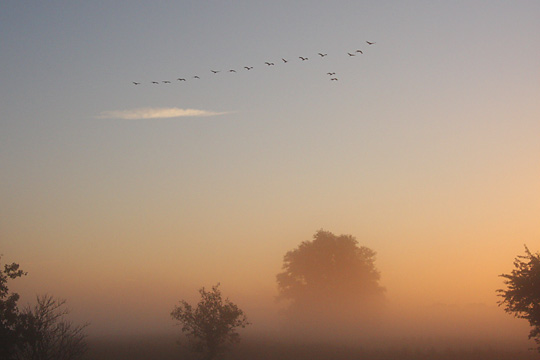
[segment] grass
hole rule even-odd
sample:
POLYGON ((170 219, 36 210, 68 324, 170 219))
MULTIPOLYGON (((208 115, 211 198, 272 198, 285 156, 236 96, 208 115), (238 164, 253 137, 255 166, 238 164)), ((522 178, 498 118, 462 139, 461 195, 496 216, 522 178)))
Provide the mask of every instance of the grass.
MULTIPOLYGON (((451 346, 424 344, 410 344, 403 342, 392 344, 378 344, 370 347, 357 345, 334 344, 303 341, 290 341, 248 338, 219 357, 222 360, 241 360, 245 359, 270 360, 355 360, 455 360, 518 360, 539 359, 539 353, 515 346, 496 344, 489 344, 460 346, 455 344, 451 346)), ((196 355, 191 353, 184 347, 177 345, 175 336, 167 335, 165 336, 154 336, 123 338, 90 338, 88 342, 90 350, 85 356, 85 360, 136 360, 141 359, 164 360, 182 359, 191 360, 200 359, 196 355)))

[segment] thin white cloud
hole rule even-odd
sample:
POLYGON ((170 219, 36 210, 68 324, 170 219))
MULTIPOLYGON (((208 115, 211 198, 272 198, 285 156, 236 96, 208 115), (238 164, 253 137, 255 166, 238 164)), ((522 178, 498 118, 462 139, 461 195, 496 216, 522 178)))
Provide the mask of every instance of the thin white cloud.
POLYGON ((225 112, 216 112, 194 109, 184 109, 173 107, 175 108, 140 108, 128 110, 108 111, 103 112, 96 118, 105 119, 124 119, 128 120, 145 119, 174 118, 177 117, 194 117, 213 116, 225 114, 225 112))

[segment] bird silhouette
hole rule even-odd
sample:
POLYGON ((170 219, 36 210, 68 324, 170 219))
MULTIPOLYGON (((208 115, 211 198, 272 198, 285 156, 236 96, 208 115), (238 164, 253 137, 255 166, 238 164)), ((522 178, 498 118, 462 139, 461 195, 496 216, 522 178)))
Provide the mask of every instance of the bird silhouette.
MULTIPOLYGON (((354 57, 359 53, 364 54, 362 50, 358 49, 353 52, 347 52, 348 57, 354 57)), ((337 73, 333 72, 328 72, 327 75, 329 75, 331 81, 338 81, 338 77, 332 77, 337 73)), ((171 84, 171 81, 166 80, 164 81, 151 81, 152 84, 171 84)), ((327 53, 318 52, 317 55, 322 58, 327 56, 327 53)), ((298 58, 303 61, 309 60, 308 57, 299 56, 298 58)), ((253 66, 244 66, 243 68, 249 71, 253 69, 253 66)), ((264 62, 268 66, 273 66, 276 64, 272 62, 264 62)), ((366 41, 369 46, 376 44, 376 42, 366 41)), ((132 81, 132 84, 140 86, 141 82, 132 81)), ((221 72, 220 70, 209 70, 214 74, 221 72)), ((281 58, 284 64, 290 61, 284 58, 281 58)), ((231 68, 228 72, 232 73, 236 73, 237 71, 231 68)), ((186 78, 178 78, 175 80, 182 81, 186 81, 186 78)), ((201 79, 196 75, 191 77, 195 79, 201 79)), ((226 71, 228 70, 224 70, 222 71, 226 71)))

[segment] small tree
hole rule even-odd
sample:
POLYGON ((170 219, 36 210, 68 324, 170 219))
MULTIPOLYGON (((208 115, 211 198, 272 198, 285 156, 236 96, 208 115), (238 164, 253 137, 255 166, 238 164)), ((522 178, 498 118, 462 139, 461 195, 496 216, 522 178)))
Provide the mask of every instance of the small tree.
POLYGON ((20 296, 16 293, 9 293, 8 282, 9 279, 15 279, 27 274, 19 268, 19 264, 13 263, 11 264, 5 264, 3 270, 0 270, 0 359, 12 359, 15 351, 21 340, 21 333, 19 325, 20 314, 17 304, 20 296))
POLYGON ((21 315, 21 323, 23 330, 23 335, 24 341, 18 352, 18 359, 23 360, 71 360, 80 358, 87 351, 86 336, 84 331, 88 324, 76 325, 64 318, 69 314, 69 310, 65 308, 65 300, 56 299, 49 295, 42 296, 37 296, 37 304, 33 307, 27 306, 23 311, 21 315))
MULTIPOLYGON (((499 302, 499 306, 503 305, 506 312, 510 313, 519 318, 527 319, 532 327, 533 327, 529 334, 529 339, 534 339, 536 343, 540 345, 540 257, 540 253, 533 254, 525 245, 526 255, 517 256, 514 262, 514 268, 510 274, 502 274, 501 277, 505 278, 504 283, 508 288, 496 290, 503 299, 499 302)), ((536 348, 540 353, 540 346, 536 348)))
POLYGON ((236 343, 240 341, 240 337, 236 330, 238 328, 245 328, 249 323, 244 312, 228 299, 223 300, 221 292, 218 284, 213 286, 211 291, 206 291, 204 287, 199 290, 201 298, 195 309, 184 300, 180 301, 180 305, 175 307, 171 314, 172 318, 178 321, 182 328, 182 332, 186 333, 190 345, 193 350, 204 355, 206 359, 212 359, 218 354, 227 348, 228 345, 236 343))

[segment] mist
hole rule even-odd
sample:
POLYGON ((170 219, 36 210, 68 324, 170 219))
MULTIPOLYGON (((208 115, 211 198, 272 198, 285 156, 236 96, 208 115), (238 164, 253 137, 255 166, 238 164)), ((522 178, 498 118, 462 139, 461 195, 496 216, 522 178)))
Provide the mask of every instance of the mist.
MULTIPOLYGON (((498 307, 495 289, 481 303, 477 294, 457 293, 456 282, 467 283, 465 278, 446 278, 439 273, 431 287, 426 287, 421 279, 411 276, 409 282, 400 281, 399 286, 394 286, 391 275, 400 273, 403 269, 381 266, 384 254, 377 253, 372 264, 379 273, 378 281, 382 295, 368 301, 350 302, 342 299, 356 299, 355 290, 347 291, 348 281, 325 297, 312 295, 301 307, 291 307, 291 300, 280 299, 277 275, 283 272, 284 256, 299 246, 299 241, 274 260, 274 266, 247 267, 248 271, 237 272, 234 263, 226 267, 193 266, 188 274, 169 274, 157 264, 155 273, 137 277, 138 272, 132 269, 128 280, 86 277, 84 284, 80 282, 83 270, 71 281, 69 274, 63 274, 63 282, 45 282, 43 278, 53 276, 38 264, 28 264, 29 275, 13 283, 13 289, 21 294, 21 303, 32 303, 36 293, 50 292, 66 299, 71 310, 70 319, 76 323, 90 322, 87 332, 90 350, 87 358, 146 358, 142 354, 158 359, 171 359, 181 355, 191 357, 180 328, 170 316, 172 309, 181 299, 196 305, 199 296, 198 289, 220 283, 224 295, 240 307, 246 314, 251 325, 240 331, 241 341, 225 358, 248 358, 258 351, 286 358, 320 357, 341 351, 343 358, 354 355, 370 358, 408 354, 413 358, 422 353, 428 358, 438 358, 444 354, 450 358, 458 358, 481 352, 487 359, 496 354, 509 354, 507 358, 532 355, 526 350, 533 345, 527 339, 529 327, 526 321, 513 318, 498 307), (451 289, 457 296, 445 298, 441 289, 451 289)), ((322 269, 320 258, 317 269, 322 269)))
MULTIPOLYGON (((435 304, 423 307, 416 307, 388 300, 377 318, 363 323, 352 323, 348 321, 334 321, 330 324, 322 319, 314 319, 306 324, 290 324, 283 316, 283 307, 262 298, 258 300, 249 295, 229 297, 243 309, 252 325, 240 331, 242 341, 222 357, 226 359, 246 359, 254 357, 273 359, 320 359, 329 358, 345 359, 355 355, 359 358, 376 359, 398 356, 402 358, 449 359, 490 359, 535 358, 535 353, 526 350, 534 344, 526 339, 530 327, 526 322, 514 319, 495 305, 477 304, 435 304)), ((91 347, 89 355, 104 359, 127 358, 141 358, 172 359, 180 356, 191 359, 197 359, 186 345, 186 339, 168 315, 173 306, 162 306, 159 312, 145 313, 142 309, 119 318, 115 327, 105 315, 98 323, 96 318, 88 340, 91 347), (97 327, 107 330, 100 332, 97 327)), ((227 286, 223 283, 223 290, 226 295, 227 286)))

